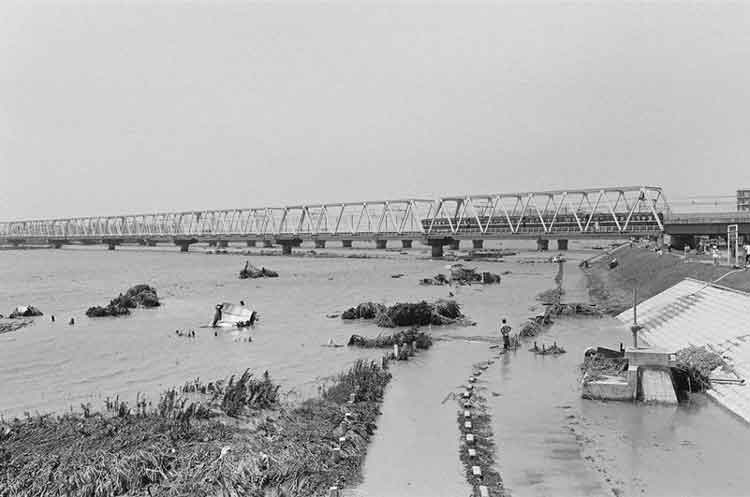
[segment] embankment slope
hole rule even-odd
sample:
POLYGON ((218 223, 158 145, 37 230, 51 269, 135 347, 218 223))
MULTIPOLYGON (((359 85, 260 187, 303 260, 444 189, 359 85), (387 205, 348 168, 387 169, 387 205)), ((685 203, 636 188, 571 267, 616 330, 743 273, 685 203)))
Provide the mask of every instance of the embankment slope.
MULTIPOLYGON (((608 313, 617 314, 632 306, 632 289, 637 287, 637 301, 641 302, 665 290, 685 278, 689 277, 708 282, 713 281, 735 270, 726 266, 716 266, 700 262, 685 262, 681 256, 669 254, 660 256, 649 250, 638 248, 623 248, 616 251, 615 255, 619 264, 613 269, 609 269, 608 265, 610 258, 604 257, 592 263, 588 269, 584 269, 588 279, 589 291, 593 300, 605 308, 608 313)), ((740 271, 722 278, 719 284, 736 290, 750 291, 750 271, 740 271)))

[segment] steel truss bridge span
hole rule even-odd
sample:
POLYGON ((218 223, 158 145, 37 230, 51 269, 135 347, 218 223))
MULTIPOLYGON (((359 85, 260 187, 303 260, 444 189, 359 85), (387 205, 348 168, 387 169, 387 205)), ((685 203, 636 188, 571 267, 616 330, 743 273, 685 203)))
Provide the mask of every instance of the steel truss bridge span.
POLYGON ((432 245, 461 239, 556 238, 626 238, 632 236, 657 235, 664 231, 664 219, 670 211, 661 188, 644 186, 627 187, 455 196, 433 199, 407 199, 300 205, 293 206, 174 212, 113 216, 101 216, 0 222, 0 243, 48 243, 57 246, 68 243, 106 243, 112 248, 119 243, 138 242, 173 242, 187 249, 188 244, 202 241, 273 241, 277 243, 298 244, 304 240, 327 241, 376 240, 421 240, 432 245))

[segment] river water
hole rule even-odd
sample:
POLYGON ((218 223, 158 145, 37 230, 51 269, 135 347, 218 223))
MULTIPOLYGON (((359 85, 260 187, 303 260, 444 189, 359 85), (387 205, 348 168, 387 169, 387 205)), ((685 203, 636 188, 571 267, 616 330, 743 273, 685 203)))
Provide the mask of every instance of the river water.
MULTIPOLYGON (((292 399, 313 395, 320 383, 361 357, 379 357, 383 352, 321 347, 330 339, 343 344, 352 333, 375 336, 382 330, 366 322, 349 323, 325 317, 364 300, 394 302, 447 297, 448 288, 419 286, 416 280, 444 271, 446 262, 425 260, 423 251, 376 253, 384 258, 359 259, 251 256, 251 262, 278 270, 278 279, 238 280, 237 273, 248 257, 236 255, 177 254, 174 250, 118 248, 114 253, 97 247, 56 250, 0 251, 0 313, 8 312, 17 304, 34 304, 46 313, 31 327, 0 336, 0 414, 7 417, 38 411, 64 410, 88 402, 98 407, 108 395, 133 400, 139 391, 154 399, 160 391, 194 378, 213 380, 250 368, 260 373, 267 368, 292 399), (104 304, 131 285, 143 282, 156 286, 164 305, 158 309, 134 311, 130 317, 90 319, 83 314, 88 306, 104 304), (206 327, 216 302, 245 300, 258 310, 262 318, 254 330, 214 332, 206 327), (176 336, 175 329, 196 329, 196 339, 176 336)), ((522 349, 500 358, 483 376, 479 386, 488 398, 497 448, 497 466, 513 496, 639 495, 743 495, 750 484, 742 453, 750 444, 748 427, 700 395, 676 408, 580 400, 577 370, 586 346, 617 345, 628 338, 626 330, 610 319, 561 319, 537 340, 549 344, 555 339, 569 351, 560 357, 538 357, 522 349)), ((498 286, 458 288, 456 297, 476 327, 433 328, 437 345, 407 363, 395 363, 378 427, 365 463, 363 483, 350 494, 360 496, 451 496, 471 494, 458 458, 459 440, 455 402, 448 397, 464 383, 474 363, 492 357, 488 341, 496 339, 498 319, 506 316, 515 327, 539 308, 534 295, 552 286, 556 265, 541 262, 538 254, 526 253, 499 263, 477 263, 482 270, 511 272, 498 286)), ((586 299, 584 281, 574 262, 583 253, 571 252, 565 271, 566 296, 574 301, 586 299)))

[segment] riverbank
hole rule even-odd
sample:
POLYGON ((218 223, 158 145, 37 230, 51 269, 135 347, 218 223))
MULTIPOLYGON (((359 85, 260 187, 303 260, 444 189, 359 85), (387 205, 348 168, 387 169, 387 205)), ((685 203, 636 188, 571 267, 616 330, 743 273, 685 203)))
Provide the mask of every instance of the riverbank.
POLYGON ((750 291, 750 271, 737 271, 728 266, 716 266, 702 262, 684 260, 683 256, 669 253, 660 256, 648 249, 623 247, 614 253, 619 265, 612 269, 609 268, 610 257, 601 257, 584 270, 587 277, 590 295, 593 301, 601 306, 608 314, 615 315, 631 307, 633 303, 632 289, 637 288, 637 302, 639 303, 659 293, 688 277, 708 282, 722 278, 719 284, 736 290, 750 291))
POLYGON ((121 401, 107 402, 107 411, 93 413, 89 406, 82 406, 82 412, 55 416, 30 416, 0 426, 0 496, 27 495, 61 495, 102 497, 112 495, 270 495, 327 495, 329 487, 357 482, 390 374, 375 362, 359 361, 321 390, 320 396, 293 406, 282 406, 277 402, 278 388, 267 375, 257 380, 246 374, 230 382, 203 384, 198 382, 165 392, 154 409, 142 399, 131 407, 121 401))

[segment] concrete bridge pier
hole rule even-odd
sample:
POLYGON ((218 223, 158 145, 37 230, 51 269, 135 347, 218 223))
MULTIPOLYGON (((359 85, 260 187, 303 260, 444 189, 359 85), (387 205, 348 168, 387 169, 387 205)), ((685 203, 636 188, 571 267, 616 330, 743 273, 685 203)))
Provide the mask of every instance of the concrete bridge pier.
POLYGON ((460 249, 460 241, 457 239, 452 239, 449 245, 450 249, 456 251, 460 249))
POLYGON ((115 250, 116 246, 123 244, 123 240, 117 239, 111 239, 109 240, 103 240, 103 242, 107 244, 108 251, 109 250, 115 250))
POLYGON ((228 246, 228 241, 224 240, 218 240, 217 243, 218 248, 227 248, 228 246))
POLYGON ((217 240, 211 240, 208 242, 208 246, 211 247, 216 247, 218 242, 217 240))
POLYGON ((315 240, 315 248, 318 249, 322 249, 326 247, 326 241, 324 240, 315 240))
POLYGON ((536 244, 537 242, 537 250, 540 251, 548 251, 549 247, 549 241, 550 240, 546 239, 538 238, 536 244))
POLYGON ((408 240, 404 239, 406 240, 402 240, 402 248, 405 249, 411 249, 412 247, 413 242, 412 240, 408 240))
POLYGON ((247 240, 246 242, 246 246, 250 248, 252 248, 256 247, 256 240, 247 240))
POLYGON ((348 240, 344 239, 346 240, 342 240, 342 247, 345 248, 352 248, 352 240, 348 240))
POLYGON ((559 239, 556 241, 557 245, 557 249, 560 251, 567 251, 568 249, 568 239, 559 239))
POLYGON ((263 247, 266 248, 272 248, 273 246, 273 241, 271 240, 264 240, 263 243, 263 247))
POLYGON ((428 239, 427 243, 431 248, 431 254, 433 258, 442 258, 444 255, 444 251, 443 249, 444 245, 448 245, 453 243, 455 239, 449 238, 439 238, 437 239, 428 239))
POLYGON ((294 238, 292 239, 286 239, 276 240, 276 243, 282 246, 282 255, 292 255, 292 249, 301 245, 302 240, 298 238, 294 238))
POLYGON ((174 244, 180 247, 180 252, 185 252, 185 253, 189 251, 189 246, 192 244, 197 242, 197 240, 193 239, 179 239, 174 241, 174 244))
POLYGON ((483 241, 485 240, 478 239, 474 239, 476 240, 472 240, 472 247, 475 249, 482 249, 483 247, 483 241))
POLYGON ((376 249, 386 249, 387 245, 387 240, 376 240, 376 249))

